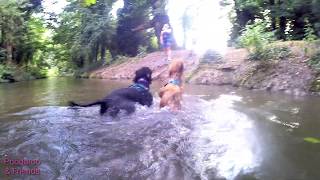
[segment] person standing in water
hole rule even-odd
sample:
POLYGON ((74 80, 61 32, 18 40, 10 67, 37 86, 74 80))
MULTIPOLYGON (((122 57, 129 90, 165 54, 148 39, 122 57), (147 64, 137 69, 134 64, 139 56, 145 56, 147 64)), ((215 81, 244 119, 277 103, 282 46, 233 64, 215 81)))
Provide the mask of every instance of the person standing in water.
POLYGON ((170 24, 164 24, 164 25, 161 32, 160 37, 160 42, 165 51, 167 57, 167 61, 170 61, 171 59, 171 52, 172 36, 172 30, 169 25, 170 24))

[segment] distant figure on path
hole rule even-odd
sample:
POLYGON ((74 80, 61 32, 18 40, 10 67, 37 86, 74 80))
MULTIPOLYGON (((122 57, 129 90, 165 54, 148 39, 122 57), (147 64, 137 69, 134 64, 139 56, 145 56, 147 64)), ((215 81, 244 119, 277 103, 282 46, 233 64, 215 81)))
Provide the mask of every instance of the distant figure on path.
POLYGON ((160 37, 160 42, 165 51, 167 57, 167 61, 170 61, 171 59, 171 52, 172 36, 172 30, 169 25, 170 24, 164 24, 164 25, 161 32, 160 37))

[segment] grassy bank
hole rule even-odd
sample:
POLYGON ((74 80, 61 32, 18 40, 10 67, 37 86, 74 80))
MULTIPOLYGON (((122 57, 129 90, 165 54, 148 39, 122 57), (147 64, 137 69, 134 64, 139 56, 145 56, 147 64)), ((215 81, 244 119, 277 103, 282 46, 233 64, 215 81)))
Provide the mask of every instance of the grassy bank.
POLYGON ((0 64, 0 83, 6 83, 24 81, 38 79, 45 78, 48 76, 46 70, 39 70, 38 68, 26 67, 21 67, 14 65, 4 64, 0 64))

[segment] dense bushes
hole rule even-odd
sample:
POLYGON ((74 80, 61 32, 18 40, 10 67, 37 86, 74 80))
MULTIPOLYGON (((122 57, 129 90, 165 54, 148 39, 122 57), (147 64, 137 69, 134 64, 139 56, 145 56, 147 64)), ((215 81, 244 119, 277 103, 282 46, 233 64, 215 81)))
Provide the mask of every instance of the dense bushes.
POLYGON ((240 36, 238 41, 240 46, 248 49, 250 54, 249 55, 248 59, 251 60, 278 60, 283 59, 289 56, 290 54, 290 49, 287 47, 280 47, 272 45, 272 42, 276 41, 275 40, 275 35, 274 33, 269 31, 268 27, 270 27, 270 25, 267 20, 258 19, 257 18, 253 24, 248 24, 245 28, 241 36, 240 36))
POLYGON ((0 82, 11 82, 29 80, 38 79, 47 77, 48 69, 40 69, 37 67, 27 66, 29 67, 21 67, 14 65, 4 64, 0 64, 0 82))
POLYGON ((6 80, 8 79, 12 79, 13 77, 14 69, 13 67, 2 64, 0 64, 0 79, 6 80))
POLYGON ((273 32, 268 31, 269 24, 264 21, 260 19, 258 19, 252 24, 248 24, 242 34, 239 38, 239 43, 240 47, 244 47, 248 49, 250 54, 248 59, 251 60, 261 60, 282 59, 288 57, 290 54, 290 49, 287 47, 281 47, 273 46, 271 43, 275 41, 275 37, 273 32))
POLYGON ((274 32, 277 40, 297 40, 320 38, 320 21, 319 23, 320 15, 320 0, 267 0, 269 1, 261 0, 234 0, 235 10, 235 14, 234 21, 233 32, 232 36, 233 40, 240 36, 242 31, 249 22, 257 18, 263 19, 267 11, 270 23, 269 30, 274 32), (311 36, 306 36, 308 34, 311 36))
POLYGON ((317 70, 320 71, 320 51, 319 51, 316 53, 309 59, 308 64, 317 70))
POLYGON ((290 54, 289 48, 283 47, 274 47, 269 45, 276 40, 275 34, 271 29, 272 23, 271 25, 270 11, 266 10, 263 14, 263 19, 256 18, 253 23, 249 22, 245 27, 241 35, 238 39, 238 45, 241 47, 247 48, 249 52, 249 60, 261 60, 278 59, 282 59, 290 54))
MULTIPOLYGON (((303 40, 310 43, 317 39, 317 33, 313 24, 310 17, 302 17, 298 20, 302 22, 298 25, 303 27, 302 28, 303 33, 299 32, 299 39, 297 33, 297 22, 294 20, 285 19, 281 18, 277 20, 274 14, 274 10, 265 9, 252 19, 248 21, 247 25, 245 26, 237 40, 238 46, 246 48, 250 52, 249 59, 252 60, 261 60, 282 59, 288 57, 290 54, 290 50, 289 46, 285 47, 272 46, 273 42, 281 40, 289 40, 298 39, 303 40), (284 26, 278 30, 278 26, 284 26)), ((308 51, 309 46, 304 50, 308 51)))
POLYGON ((250 53, 261 53, 264 49, 266 45, 273 41, 274 41, 274 33, 267 30, 268 24, 261 19, 256 19, 254 23, 252 24, 248 24, 245 28, 242 34, 239 38, 239 45, 248 49, 250 53))
POLYGON ((279 47, 270 45, 266 45, 266 47, 259 51, 254 52, 249 54, 248 60, 279 60, 284 59, 289 57, 291 53, 290 49, 287 47, 279 47))

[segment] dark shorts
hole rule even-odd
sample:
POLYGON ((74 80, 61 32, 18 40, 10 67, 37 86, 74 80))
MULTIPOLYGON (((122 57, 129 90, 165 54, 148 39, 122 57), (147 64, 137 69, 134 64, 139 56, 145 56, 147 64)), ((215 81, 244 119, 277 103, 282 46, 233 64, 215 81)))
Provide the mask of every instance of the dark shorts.
POLYGON ((169 41, 164 41, 163 46, 163 48, 170 48, 171 46, 171 42, 169 41))

